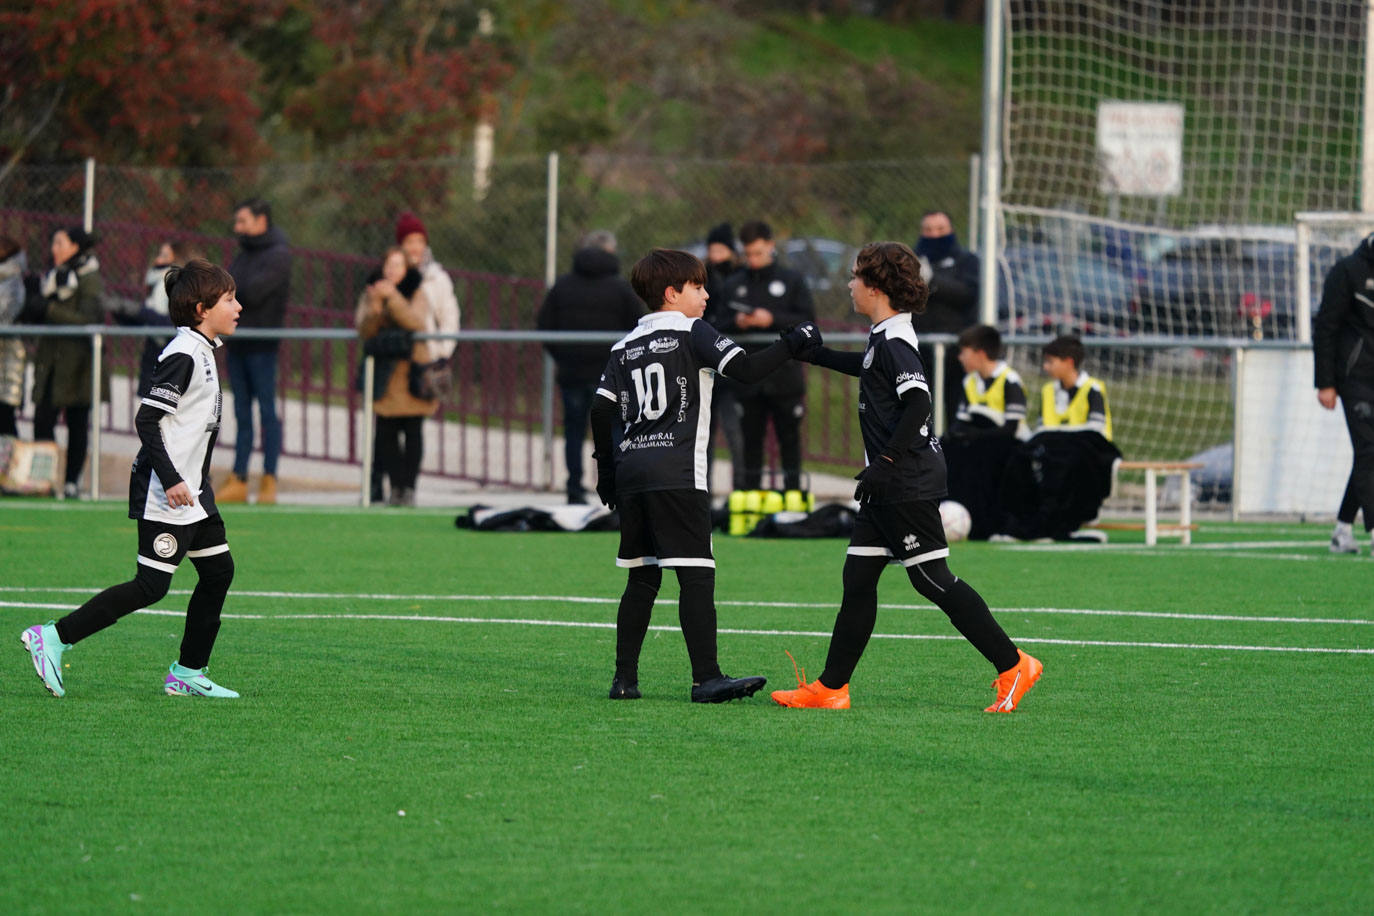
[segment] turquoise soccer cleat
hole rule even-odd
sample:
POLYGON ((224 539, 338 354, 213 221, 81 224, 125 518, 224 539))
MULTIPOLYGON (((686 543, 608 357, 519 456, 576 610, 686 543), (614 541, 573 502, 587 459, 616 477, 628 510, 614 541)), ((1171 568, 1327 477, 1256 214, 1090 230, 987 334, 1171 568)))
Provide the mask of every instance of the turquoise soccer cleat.
POLYGON ((171 666, 164 682, 164 693, 173 696, 192 696, 216 698, 239 698, 239 693, 216 684, 206 676, 206 669, 189 669, 176 663, 171 666))
POLYGON ((61 659, 63 653, 69 646, 63 644, 57 633, 54 621, 30 627, 21 633, 21 641, 29 651, 35 669, 47 690, 56 697, 63 697, 65 693, 63 684, 61 659))

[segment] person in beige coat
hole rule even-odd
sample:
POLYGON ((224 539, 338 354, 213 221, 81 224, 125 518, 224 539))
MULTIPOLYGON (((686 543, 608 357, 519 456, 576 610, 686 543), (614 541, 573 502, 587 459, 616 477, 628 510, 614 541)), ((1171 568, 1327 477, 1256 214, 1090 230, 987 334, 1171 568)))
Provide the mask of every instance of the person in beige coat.
POLYGON ((376 358, 376 372, 373 392, 376 427, 374 450, 373 502, 382 502, 382 479, 390 479, 390 505, 414 505, 416 482, 423 453, 423 421, 437 410, 438 400, 417 397, 411 390, 411 364, 429 362, 429 346, 424 342, 411 340, 409 332, 423 332, 429 324, 430 305, 422 287, 422 274, 407 265, 405 254, 399 246, 386 251, 380 270, 371 275, 357 305, 356 324, 365 351, 376 358))

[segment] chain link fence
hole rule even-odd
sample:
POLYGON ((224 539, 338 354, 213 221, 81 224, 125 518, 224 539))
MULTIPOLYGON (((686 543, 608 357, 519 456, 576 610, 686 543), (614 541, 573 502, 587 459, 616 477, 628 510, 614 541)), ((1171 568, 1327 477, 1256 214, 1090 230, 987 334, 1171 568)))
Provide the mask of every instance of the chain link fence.
MULTIPOLYGON (((397 214, 412 210, 425 223, 434 252, 453 277, 465 332, 532 330, 548 272, 564 273, 583 234, 599 227, 615 231, 626 263, 653 246, 692 247, 718 222, 766 219, 800 260, 819 250, 829 253, 797 264, 807 275, 826 326, 857 328, 844 284, 853 250, 874 238, 916 239, 921 212, 942 208, 961 220, 969 213, 971 161, 958 157, 811 165, 585 155, 507 157, 480 174, 471 159, 268 165, 229 169, 168 169, 96 164, 15 167, 0 180, 0 234, 12 236, 27 250, 31 271, 40 272, 49 264, 48 243, 54 229, 91 222, 110 310, 143 301, 145 272, 161 242, 174 241, 225 265, 238 249, 229 228, 235 203, 256 195, 272 204, 272 218, 292 242, 294 272, 286 327, 299 331, 352 329, 356 298, 385 248, 394 243, 397 214)), ((440 422, 466 432, 436 435, 425 469, 439 475, 515 486, 555 486, 530 453, 542 425, 561 427, 560 404, 541 389, 548 383, 539 344, 470 339, 459 344, 457 389, 440 422)), ((354 342, 293 337, 282 343, 279 400, 285 420, 284 455, 349 462, 358 461, 355 376, 360 356, 354 342)), ((814 379, 806 436, 809 460, 843 468, 862 455, 840 379, 814 379)), ((143 340, 115 332, 103 344, 120 396, 99 414, 107 431, 130 431, 136 404, 131 395, 143 340)))

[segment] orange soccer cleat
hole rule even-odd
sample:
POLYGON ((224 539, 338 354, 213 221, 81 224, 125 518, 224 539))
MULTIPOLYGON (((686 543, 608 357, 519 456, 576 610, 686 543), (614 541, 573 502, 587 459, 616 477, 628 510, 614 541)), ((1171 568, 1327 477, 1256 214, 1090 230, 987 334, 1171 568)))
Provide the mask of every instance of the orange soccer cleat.
POLYGON ((997 692, 997 701, 984 710, 990 713, 1008 713, 1013 712, 1021 699, 1039 679, 1043 671, 1043 666, 1040 661, 1018 649, 1019 660, 1016 666, 998 675, 991 685, 997 692))
POLYGON ((818 679, 810 683, 801 683, 796 689, 772 691, 771 697, 775 702, 785 707, 800 708, 850 709, 850 699, 848 683, 837 690, 826 687, 818 679))
POLYGON ((804 669, 798 670, 796 661, 788 651, 788 656, 793 662, 798 684, 797 689, 772 691, 771 696, 776 703, 785 707, 802 708, 850 709, 849 685, 846 684, 839 688, 828 688, 819 679, 807 684, 804 679, 804 669))

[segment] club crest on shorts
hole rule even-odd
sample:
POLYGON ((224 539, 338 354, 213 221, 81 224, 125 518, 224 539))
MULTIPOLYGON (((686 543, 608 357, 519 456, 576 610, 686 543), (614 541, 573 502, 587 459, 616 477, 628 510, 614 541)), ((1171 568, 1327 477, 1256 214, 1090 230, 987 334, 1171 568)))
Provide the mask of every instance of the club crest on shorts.
POLYGON ((177 540, 172 534, 164 532, 156 536, 153 541, 153 549, 155 554, 159 557, 164 559, 174 556, 178 548, 177 540))

